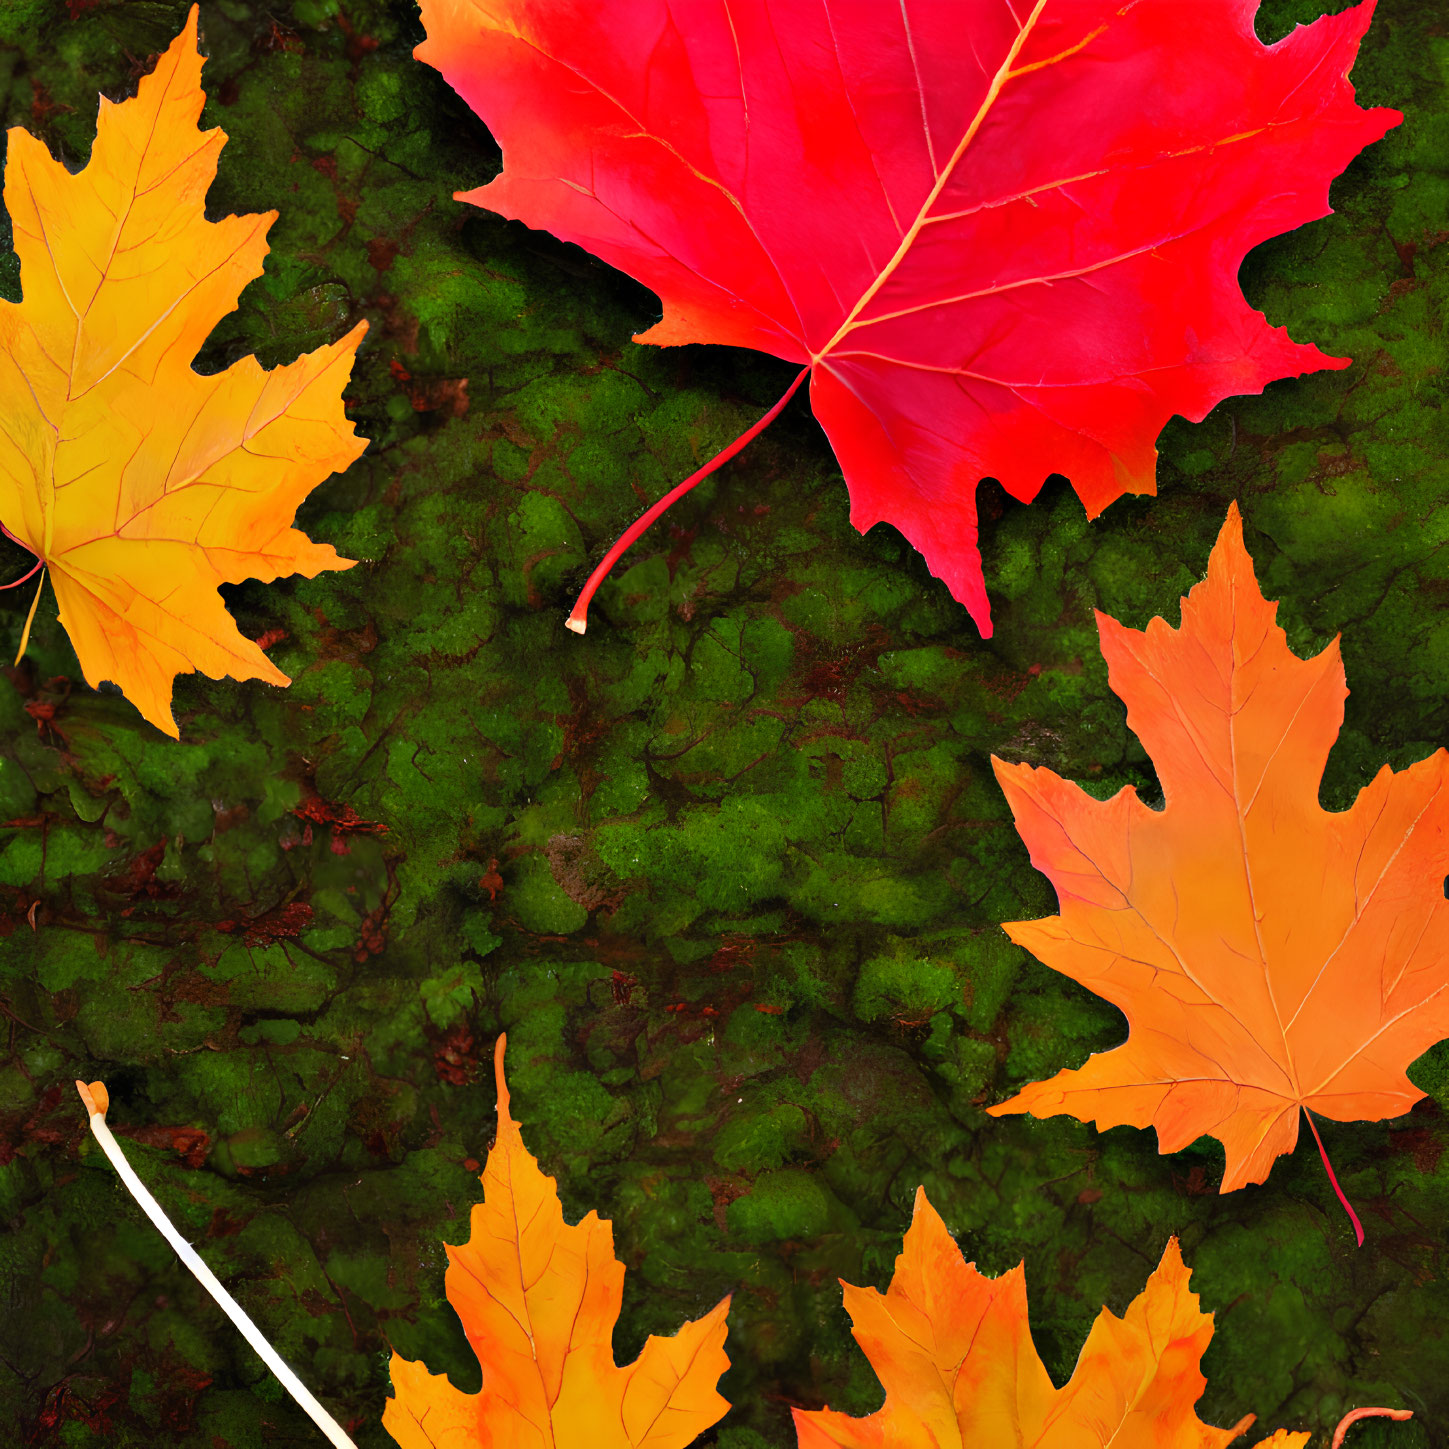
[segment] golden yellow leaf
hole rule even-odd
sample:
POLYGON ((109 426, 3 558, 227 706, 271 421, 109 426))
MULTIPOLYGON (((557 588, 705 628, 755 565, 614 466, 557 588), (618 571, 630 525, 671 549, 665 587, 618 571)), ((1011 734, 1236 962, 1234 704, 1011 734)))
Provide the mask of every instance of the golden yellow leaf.
POLYGON ((194 6, 184 29, 126 103, 102 101, 89 165, 72 175, 22 128, 9 131, 4 193, 21 267, 23 302, 0 304, 0 522, 45 564, 87 682, 114 681, 148 721, 175 737, 171 681, 182 672, 290 682, 236 627, 217 591, 217 585, 352 566, 290 525, 300 502, 329 474, 350 464, 366 446, 343 415, 341 396, 365 322, 344 338, 268 373, 249 355, 217 375, 201 376, 190 365, 211 331, 262 269, 274 212, 206 221, 203 205, 226 134, 197 129, 204 99, 194 6))
POLYGON ((402 1449, 681 1449, 729 1410, 715 1385, 729 1363, 724 1348, 729 1297, 667 1339, 650 1335, 636 1362, 622 1369, 613 1362, 612 1335, 621 1304, 625 1267, 614 1257, 611 1225, 591 1211, 575 1226, 565 1224, 556 1186, 523 1145, 519 1125, 512 1119, 503 1071, 504 1036, 495 1048, 499 1128, 483 1174, 484 1201, 472 1208, 470 1241, 447 1251, 446 1293, 484 1370, 481 1393, 461 1394, 445 1377, 394 1354, 390 1368, 396 1397, 388 1400, 382 1422, 402 1449))

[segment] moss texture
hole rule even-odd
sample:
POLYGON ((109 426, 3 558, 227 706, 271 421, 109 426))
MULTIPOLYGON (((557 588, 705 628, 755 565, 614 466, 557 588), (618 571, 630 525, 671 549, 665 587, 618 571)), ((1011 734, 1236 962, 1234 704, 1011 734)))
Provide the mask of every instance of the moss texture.
MULTIPOLYGON (((491 1042, 507 1028, 516 1113, 575 1219, 592 1206, 611 1218, 629 1273, 619 1355, 732 1291, 727 1449, 790 1444, 788 1404, 870 1410, 881 1391, 849 1336, 836 1277, 884 1285, 919 1182, 987 1272, 1026 1258, 1037 1344, 1060 1380, 1100 1304, 1126 1304, 1175 1231, 1217 1325, 1204 1416, 1322 1430, 1354 1403, 1406 1404, 1417 1421, 1355 1429, 1354 1449, 1420 1449, 1449 1440, 1447 1059, 1433 1052, 1413 1070, 1431 1098, 1401 1122, 1330 1126, 1329 1147, 1369 1234, 1357 1252, 1310 1145, 1277 1164, 1269 1184, 1220 1198, 1215 1143, 1159 1158, 1151 1133, 984 1116, 982 1105, 1122 1037, 1116 1013, 1008 945, 998 923, 1051 911, 988 771, 990 752, 1049 765, 1100 790, 1156 787, 1095 650, 1094 605, 1139 626, 1199 578, 1229 500, 1240 501, 1264 585, 1301 653, 1342 632, 1352 697, 1322 796, 1342 806, 1384 761, 1402 766, 1449 741, 1449 425, 1442 411, 1449 270, 1449 34, 1440 0, 1383 0, 1356 73, 1362 99, 1409 113, 1334 186, 1335 215, 1252 254, 1243 282, 1271 320, 1355 364, 1227 402, 1200 425, 1166 429, 1159 499, 1120 502, 1092 525, 1060 479, 1029 509, 984 485, 986 570, 999 624, 986 643, 896 533, 854 534, 838 469, 804 402, 671 514, 603 590, 586 640, 562 628, 586 569, 636 512, 772 403, 792 370, 729 350, 640 348, 627 339, 657 316, 655 298, 577 250, 452 201, 498 169, 491 138, 411 50, 421 31, 404 0, 206 0, 208 120, 229 132, 212 212, 280 210, 268 269, 214 336, 204 368, 255 350, 269 366, 369 318, 350 408, 372 448, 303 508, 302 525, 364 564, 343 575, 230 590, 233 612, 295 679, 290 690, 182 679, 179 745, 145 727, 122 698, 84 687, 47 596, 27 659, 0 688, 0 1223, 0 1423, 5 1443, 250 1449, 318 1440, 133 1208, 87 1137, 71 1079, 103 1077, 136 1165, 236 1294, 365 1446, 379 1446, 389 1345, 475 1388, 479 1372, 442 1297, 443 1242, 460 1240, 492 1129, 491 1042)), ((0 12, 3 113, 78 165, 92 142, 97 90, 119 98, 182 25, 182 0, 14 0, 0 12)), ((1269 0, 1259 30, 1273 38, 1316 13, 1312 0, 1269 0)), ((29 599, 0 594, 0 638, 16 637, 29 599)), ((22 572, 20 551, 0 544, 0 574, 22 572)))

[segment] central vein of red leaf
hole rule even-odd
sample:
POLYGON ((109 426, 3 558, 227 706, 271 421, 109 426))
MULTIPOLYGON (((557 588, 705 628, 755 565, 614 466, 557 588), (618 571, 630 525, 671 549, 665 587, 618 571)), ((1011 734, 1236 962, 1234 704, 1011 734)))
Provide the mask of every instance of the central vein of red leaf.
MULTIPOLYGON (((864 292, 828 343, 812 355, 812 364, 819 362, 831 353, 856 325, 861 313, 896 271, 913 246, 923 226, 932 220, 931 213, 935 203, 989 114, 1006 82, 1014 76, 1013 66, 1048 1, 1038 0, 1031 13, 1022 25, 1011 47, 994 76, 986 94, 946 166, 938 172, 934 185, 923 202, 913 223, 903 235, 895 253, 864 292)), ((1074 49, 1079 50, 1100 32, 1093 32, 1074 49)))

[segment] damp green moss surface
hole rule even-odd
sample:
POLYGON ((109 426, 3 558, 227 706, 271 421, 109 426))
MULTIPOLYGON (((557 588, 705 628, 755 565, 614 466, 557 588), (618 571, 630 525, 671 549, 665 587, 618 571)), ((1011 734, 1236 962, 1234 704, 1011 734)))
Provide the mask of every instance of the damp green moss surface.
MULTIPOLYGON (((229 132, 212 212, 279 210, 268 266, 199 360, 208 369, 255 350, 270 366, 370 320, 348 401, 370 450, 302 509, 307 532, 362 562, 351 573, 230 589, 230 608, 295 683, 177 682, 181 743, 164 740, 113 692, 86 689, 46 595, 26 659, 0 691, 0 1441, 38 1445, 310 1446, 318 1439, 143 1221, 88 1138, 71 1079, 103 1078, 136 1166, 217 1271, 364 1447, 379 1445, 390 1346, 474 1389, 480 1373, 442 1296, 445 1242, 460 1242, 494 1125, 491 1043, 507 1029, 515 1110, 574 1220, 592 1207, 611 1219, 628 1273, 619 1356, 732 1292, 726 1449, 789 1445, 789 1404, 870 1410, 881 1391, 848 1333, 837 1278, 884 1286, 919 1184, 984 1271, 1026 1261, 1036 1344, 1060 1381, 1101 1303, 1122 1309, 1176 1232, 1216 1323, 1203 1415, 1322 1431, 1356 1403, 1404 1404, 1417 1421, 1355 1429, 1354 1449, 1417 1449, 1449 1442, 1448 1065, 1434 1053, 1413 1070, 1431 1096, 1403 1121, 1328 1127, 1329 1148, 1369 1235, 1357 1252, 1310 1145, 1276 1164, 1269 1184, 1221 1197, 1215 1144, 1160 1157, 1150 1132, 985 1116, 983 1106, 1122 1037, 1116 1013, 1008 945, 999 923, 1051 912, 989 773, 990 753, 1050 766, 1098 791, 1157 788, 1095 650, 1094 606, 1140 626, 1199 578, 1229 500, 1239 500, 1263 581, 1300 653, 1342 634, 1351 694, 1322 798, 1342 807, 1384 762, 1401 767, 1449 741, 1449 423, 1443 412, 1449 282, 1449 34, 1439 0, 1383 0, 1355 74, 1362 98, 1410 117, 1334 185, 1335 215, 1255 251, 1243 270, 1248 296, 1296 337, 1355 360, 1165 430, 1159 499, 1120 501, 1093 524, 1059 479, 1028 509, 983 486, 984 545, 997 634, 987 642, 889 527, 855 534, 838 468, 804 401, 652 533, 603 589, 583 640, 562 626, 586 570, 637 512, 774 402, 791 369, 741 352, 632 345, 658 312, 653 296, 574 249, 451 200, 498 170, 491 138, 410 49, 421 35, 411 6, 382 0, 206 0, 207 121, 229 132)), ((0 16, 0 91, 6 114, 75 165, 89 153, 98 91, 120 98, 185 18, 178 0, 16 0, 0 16)), ((1315 12, 1309 0, 1271 0, 1259 28, 1273 38, 1315 12)), ((17 637, 29 598, 0 595, 0 639, 17 637)), ((26 564, 4 544, 4 578, 26 564)))

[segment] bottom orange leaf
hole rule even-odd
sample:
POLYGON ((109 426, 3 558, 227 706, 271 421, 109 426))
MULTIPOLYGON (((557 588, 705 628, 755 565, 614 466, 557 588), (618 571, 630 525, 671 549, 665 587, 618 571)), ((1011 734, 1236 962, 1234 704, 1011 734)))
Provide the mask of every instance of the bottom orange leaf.
POLYGON ((503 1071, 504 1036, 495 1048, 499 1127, 482 1176, 485 1201, 473 1207, 469 1242, 448 1251, 445 1291, 483 1368, 482 1392, 466 1395, 419 1363, 394 1355, 390 1366, 395 1395, 386 1405, 382 1424, 403 1449, 683 1449, 729 1410, 715 1385, 729 1364, 724 1348, 729 1297, 669 1338, 650 1336, 635 1363, 622 1369, 613 1362, 612 1335, 621 1305, 625 1267, 614 1256, 611 1225, 591 1211, 575 1226, 565 1224, 554 1178, 546 1176, 523 1144, 518 1123, 512 1119, 503 1071))
MULTIPOLYGON (((1031 1342, 1023 1267, 989 1280, 968 1264, 921 1188, 888 1292, 843 1285, 854 1334, 887 1391, 883 1408, 859 1419, 832 1410, 794 1411, 800 1449, 953 1449, 957 1446, 1026 1446, 1037 1449, 1217 1449, 1241 1435, 1254 1420, 1251 1414, 1230 1430, 1201 1423, 1194 1408, 1206 1385, 1199 1362, 1213 1334, 1212 1315, 1201 1312, 1174 1237, 1143 1291, 1119 1318, 1104 1308, 1094 1323, 1069 1384, 1056 1389, 1031 1342)), ((1258 1449, 1304 1449, 1310 1435, 1279 1430, 1258 1449)))

